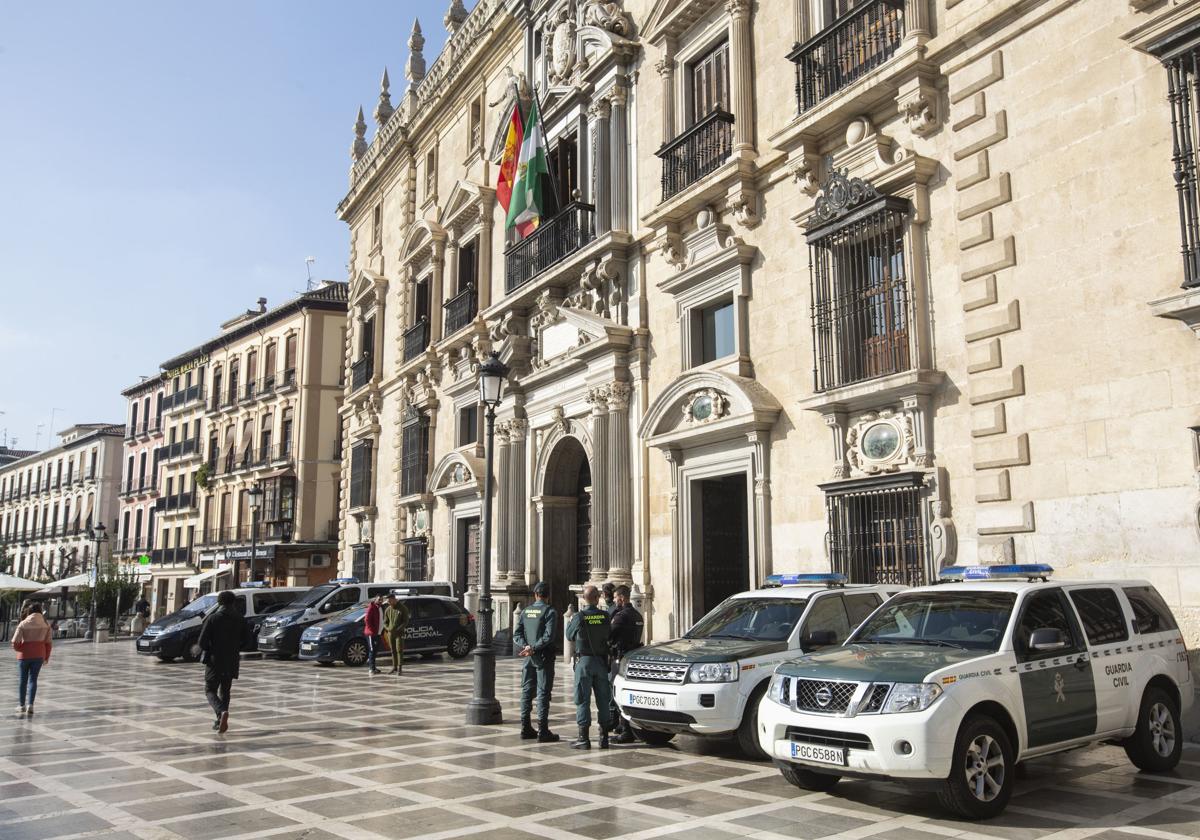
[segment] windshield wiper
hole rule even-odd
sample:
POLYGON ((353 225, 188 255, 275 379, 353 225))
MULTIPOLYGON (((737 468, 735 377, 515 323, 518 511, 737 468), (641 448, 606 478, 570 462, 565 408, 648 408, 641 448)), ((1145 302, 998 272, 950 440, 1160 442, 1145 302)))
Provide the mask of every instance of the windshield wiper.
POLYGON ((963 645, 939 639, 922 639, 913 643, 917 644, 936 645, 955 649, 966 650, 967 648, 963 645))
POLYGON ((706 638, 729 639, 751 641, 760 641, 757 638, 750 636, 739 634, 713 634, 706 638))
POLYGON ((856 639, 851 643, 866 644, 913 644, 913 639, 897 639, 885 637, 872 636, 862 639, 856 639))

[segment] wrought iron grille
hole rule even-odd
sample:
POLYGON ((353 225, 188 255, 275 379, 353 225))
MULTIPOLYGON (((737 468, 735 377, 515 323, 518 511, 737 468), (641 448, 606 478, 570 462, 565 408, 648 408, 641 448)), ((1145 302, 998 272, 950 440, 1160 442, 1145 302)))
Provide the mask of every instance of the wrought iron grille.
POLYGON ((351 574, 360 581, 369 581, 371 578, 371 546, 367 545, 353 546, 352 563, 351 574))
POLYGON ((906 275, 904 235, 907 203, 885 198, 864 208, 867 214, 853 213, 826 232, 810 239, 811 307, 814 353, 814 387, 817 392, 906 370, 911 367, 909 293, 906 275))
POLYGON ((364 441, 352 446, 351 454, 350 507, 356 507, 369 505, 371 501, 372 469, 372 441, 364 441))
POLYGON ((931 577, 927 552, 925 526, 921 511, 921 487, 911 484, 827 494, 827 505, 829 552, 833 571, 845 574, 852 583, 877 584, 926 585, 931 577))
POLYGON ((872 0, 856 5, 806 42, 795 47, 788 56, 797 66, 796 87, 799 111, 803 113, 888 61, 895 52, 905 35, 904 0, 872 0))
POLYGON ((593 205, 573 201, 550 219, 544 222, 527 237, 505 251, 505 293, 511 292, 530 281, 536 276, 584 247, 595 238, 594 220, 595 210, 593 205))
POLYGON ((403 540, 404 553, 405 580, 426 581, 429 577, 427 562, 428 550, 427 541, 423 538, 416 538, 403 540))
POLYGON ((1178 200, 1184 270, 1183 288, 1194 288, 1200 286, 1200 192, 1197 185, 1197 155, 1200 150, 1200 45, 1195 45, 1180 54, 1164 60, 1168 78, 1168 97, 1172 118, 1172 160, 1174 167, 1174 177, 1178 200))
POLYGON ((369 353, 363 355, 359 360, 353 363, 352 368, 352 390, 356 391, 366 385, 373 375, 373 364, 372 357, 369 353))
POLYGON ((429 344, 429 321, 423 318, 403 333, 404 353, 404 361, 408 362, 424 353, 429 344))
POLYGON ((445 335, 450 335, 469 325, 476 315, 477 301, 476 291, 474 285, 470 285, 461 292, 444 304, 445 314, 445 335))
POLYGON ((401 491, 404 496, 423 493, 426 488, 428 468, 429 433, 429 418, 418 411, 411 411, 402 428, 402 458, 401 491))
POLYGON ((663 161, 662 182, 662 200, 666 201, 719 168, 731 155, 733 144, 734 115, 718 107, 661 148, 655 154, 663 161))

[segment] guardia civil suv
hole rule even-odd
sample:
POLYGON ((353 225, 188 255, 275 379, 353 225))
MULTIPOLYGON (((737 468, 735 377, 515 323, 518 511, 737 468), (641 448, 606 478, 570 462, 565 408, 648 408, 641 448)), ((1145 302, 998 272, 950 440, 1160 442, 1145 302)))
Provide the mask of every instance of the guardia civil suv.
POLYGON ((1017 762, 1101 741, 1119 742, 1135 767, 1158 773, 1179 763, 1183 741, 1181 716, 1194 702, 1185 642, 1167 605, 1148 581, 1054 582, 1049 565, 951 567, 941 573, 943 584, 904 591, 872 613, 841 647, 823 650, 779 665, 760 706, 758 732, 762 749, 770 754, 788 781, 806 790, 827 790, 843 777, 903 780, 935 788, 944 807, 968 818, 985 819, 1002 812, 1011 796, 1017 762))
POLYGON ((640 739, 651 744, 666 744, 678 734, 721 737, 736 736, 743 751, 751 757, 765 759, 770 754, 761 747, 756 734, 758 705, 774 665, 799 653, 841 643, 868 614, 903 586, 847 586, 845 576, 838 574, 791 574, 769 576, 765 587, 731 596, 702 618, 682 638, 638 648, 623 659, 614 687, 616 702, 640 739))

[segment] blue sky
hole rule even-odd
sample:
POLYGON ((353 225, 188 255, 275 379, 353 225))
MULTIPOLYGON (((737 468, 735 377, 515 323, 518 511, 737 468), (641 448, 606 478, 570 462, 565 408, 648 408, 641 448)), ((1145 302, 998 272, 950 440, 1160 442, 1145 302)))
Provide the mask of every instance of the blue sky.
POLYGON ((307 256, 315 257, 314 277, 346 280, 347 233, 333 210, 346 191, 353 120, 360 102, 370 119, 384 65, 391 71, 393 103, 404 89, 403 69, 413 17, 420 17, 431 64, 445 37, 442 17, 450 0, 359 0, 353 4, 313 0, 148 0, 0 1, 0 360, 0 427, 23 448, 46 445, 53 408, 58 431, 75 422, 122 421, 121 389, 158 370, 158 363, 216 333, 220 323, 265 296, 273 306, 305 289, 307 256))

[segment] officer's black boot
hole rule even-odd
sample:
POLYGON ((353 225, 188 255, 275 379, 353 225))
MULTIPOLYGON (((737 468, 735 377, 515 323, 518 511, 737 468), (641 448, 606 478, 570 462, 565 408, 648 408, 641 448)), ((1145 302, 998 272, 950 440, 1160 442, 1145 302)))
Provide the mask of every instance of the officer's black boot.
POLYGON ((548 743, 560 741, 560 736, 550 731, 547 719, 540 719, 538 731, 536 736, 539 743, 548 743))
POLYGON ((609 749, 609 731, 604 728, 600 728, 599 749, 609 749))
POLYGON ((521 718, 521 726, 520 737, 524 740, 530 740, 538 737, 538 732, 532 727, 530 716, 526 715, 521 718))
POLYGON ((585 726, 578 726, 578 738, 569 745, 574 749, 587 750, 591 748, 591 744, 589 736, 589 727, 585 726))

